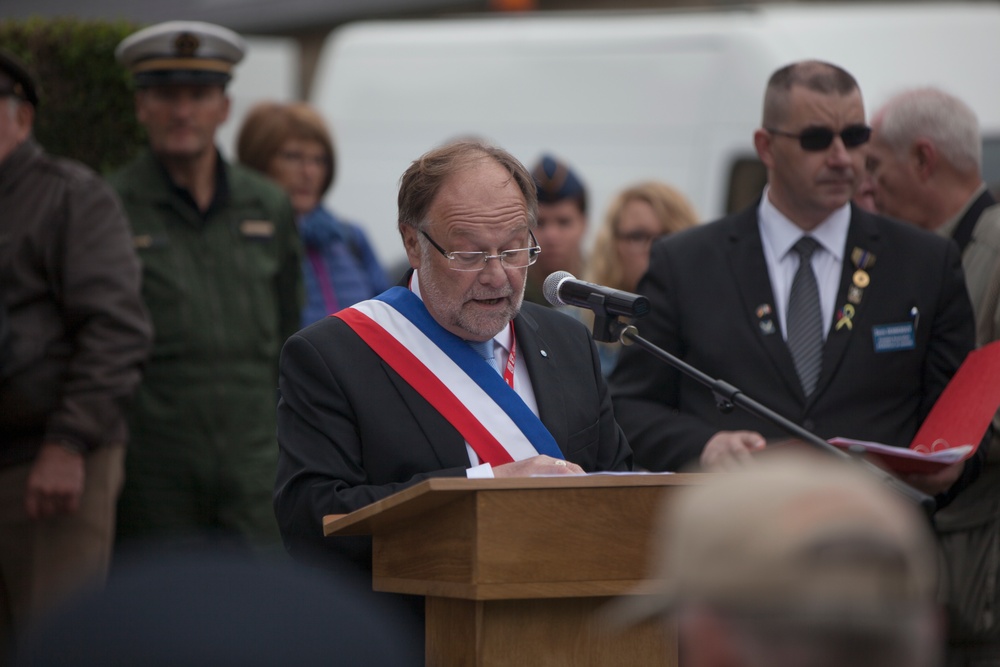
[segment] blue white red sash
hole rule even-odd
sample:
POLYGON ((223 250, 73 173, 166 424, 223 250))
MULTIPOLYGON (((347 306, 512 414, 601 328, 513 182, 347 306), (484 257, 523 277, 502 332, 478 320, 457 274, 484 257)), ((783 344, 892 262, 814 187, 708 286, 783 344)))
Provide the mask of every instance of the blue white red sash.
POLYGON ((443 328, 431 317, 420 298, 406 288, 394 287, 373 299, 356 304, 335 314, 352 328, 370 347, 454 426, 483 462, 498 465, 540 454, 564 458, 551 434, 517 394, 466 342, 443 328))

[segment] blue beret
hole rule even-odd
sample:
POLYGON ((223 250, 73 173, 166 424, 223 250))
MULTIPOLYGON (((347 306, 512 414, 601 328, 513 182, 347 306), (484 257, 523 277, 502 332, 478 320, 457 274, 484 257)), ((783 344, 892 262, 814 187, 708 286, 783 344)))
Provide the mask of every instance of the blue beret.
POLYGON ((534 167, 532 173, 537 189, 539 202, 544 203, 552 203, 567 199, 578 199, 582 204, 581 208, 585 210, 586 194, 586 189, 583 183, 568 166, 549 155, 543 155, 541 159, 534 167))

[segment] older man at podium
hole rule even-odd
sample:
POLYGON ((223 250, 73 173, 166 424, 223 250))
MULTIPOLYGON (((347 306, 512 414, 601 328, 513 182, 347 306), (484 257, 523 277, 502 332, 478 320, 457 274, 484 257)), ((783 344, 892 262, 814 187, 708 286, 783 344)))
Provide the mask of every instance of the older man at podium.
POLYGON ((526 272, 541 251, 534 237, 538 197, 530 173, 508 152, 482 142, 460 141, 435 149, 413 162, 400 180, 398 225, 412 269, 401 284, 372 299, 340 311, 291 337, 283 349, 280 366, 278 417, 279 462, 274 505, 287 550, 297 559, 312 560, 338 551, 370 568, 370 546, 366 538, 323 538, 322 516, 350 512, 433 476, 501 477, 562 474, 631 469, 631 451, 615 419, 595 348, 586 328, 566 315, 523 301, 526 272))

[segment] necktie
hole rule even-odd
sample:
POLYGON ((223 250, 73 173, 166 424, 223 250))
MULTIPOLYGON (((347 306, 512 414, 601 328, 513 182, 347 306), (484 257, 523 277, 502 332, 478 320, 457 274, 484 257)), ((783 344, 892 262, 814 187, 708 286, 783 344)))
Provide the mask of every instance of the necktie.
POLYGON ((808 398, 815 390, 820 372, 823 341, 822 318, 817 282, 811 263, 811 257, 819 246, 817 240, 803 235, 792 248, 800 257, 800 265, 793 279, 787 313, 787 343, 804 392, 808 398))
POLYGON ((500 370, 497 364, 494 354, 494 343, 493 339, 481 342, 467 341, 467 342, 476 352, 481 357, 489 364, 491 368, 499 374, 500 370))

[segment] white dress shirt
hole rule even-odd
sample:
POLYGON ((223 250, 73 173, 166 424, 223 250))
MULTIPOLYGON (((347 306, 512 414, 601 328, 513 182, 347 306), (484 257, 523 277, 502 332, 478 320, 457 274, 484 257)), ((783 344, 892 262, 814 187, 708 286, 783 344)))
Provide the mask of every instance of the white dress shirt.
POLYGON ((787 340, 787 308, 794 276, 799 267, 800 257, 792 248, 802 236, 809 235, 818 242, 819 246, 812 256, 811 263, 818 285, 823 323, 823 333, 824 341, 832 325, 835 304, 840 284, 845 249, 851 214, 849 203, 838 209, 812 231, 806 233, 780 212, 770 201, 766 188, 758 209, 759 226, 764 255, 775 299, 774 308, 781 327, 782 336, 787 340))

